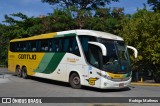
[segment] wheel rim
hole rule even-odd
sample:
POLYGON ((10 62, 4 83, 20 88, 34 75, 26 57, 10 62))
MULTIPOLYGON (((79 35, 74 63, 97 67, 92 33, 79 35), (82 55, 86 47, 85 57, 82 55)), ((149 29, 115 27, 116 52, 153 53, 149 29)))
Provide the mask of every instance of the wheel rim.
POLYGON ((22 73, 22 77, 25 78, 27 77, 27 72, 25 68, 23 68, 22 73))
POLYGON ((23 70, 23 78, 24 76, 25 78, 26 74, 23 70))
POLYGON ((81 82, 80 81, 79 77, 74 77, 73 79, 73 83, 76 85, 77 85, 81 82))
POLYGON ((16 75, 19 76, 20 74, 20 69, 18 67, 16 70, 16 75))

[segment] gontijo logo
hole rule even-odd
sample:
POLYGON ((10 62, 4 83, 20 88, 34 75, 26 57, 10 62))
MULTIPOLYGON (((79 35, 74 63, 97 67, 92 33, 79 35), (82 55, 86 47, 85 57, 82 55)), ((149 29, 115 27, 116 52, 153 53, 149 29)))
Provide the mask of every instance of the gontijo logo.
POLYGON ((35 54, 29 55, 31 54, 19 54, 18 57, 18 59, 23 59, 36 60, 36 55, 35 54))

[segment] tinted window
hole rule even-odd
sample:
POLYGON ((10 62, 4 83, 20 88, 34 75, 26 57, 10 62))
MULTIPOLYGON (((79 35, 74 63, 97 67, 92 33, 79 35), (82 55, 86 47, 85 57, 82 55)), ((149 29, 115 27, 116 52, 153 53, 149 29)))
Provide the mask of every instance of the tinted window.
POLYGON ((20 52, 27 51, 27 42, 11 42, 10 45, 10 50, 13 52, 20 52))
POLYGON ((70 42, 69 38, 65 38, 64 40, 63 49, 64 52, 69 52, 70 51, 69 48, 69 40, 70 42))
POLYGON ((92 65, 98 68, 100 68, 100 48, 96 46, 90 45, 89 46, 89 58, 88 62, 92 65), (96 53, 95 51, 96 49, 96 53))
POLYGON ((82 47, 84 53, 87 61, 89 62, 90 61, 89 58, 89 46, 88 42, 91 41, 97 41, 97 38, 92 36, 82 35, 79 36, 79 37, 82 47))
POLYGON ((16 50, 16 43, 15 42, 11 42, 10 45, 10 50, 11 52, 15 52, 16 50))
POLYGON ((48 40, 41 40, 40 43, 40 51, 49 51, 49 47, 48 40))
POLYGON ((62 50, 61 51, 70 53, 74 54, 78 56, 80 56, 80 54, 78 46, 76 39, 77 38, 73 36, 71 37, 63 37, 65 38, 61 39, 61 43, 60 43, 62 47, 62 50))
POLYGON ((74 54, 80 56, 80 54, 77 42, 75 37, 70 37, 69 40, 69 52, 74 54))
POLYGON ((55 38, 54 40, 53 38, 53 46, 52 47, 54 52, 60 52, 61 50, 61 44, 59 43, 61 43, 59 38, 55 38))
POLYGON ((71 36, 69 37, 55 38, 51 39, 35 40, 35 41, 13 42, 10 43, 10 50, 13 52, 66 52, 74 54, 80 56, 78 45, 76 39, 76 37, 75 36, 71 36))
POLYGON ((36 41, 28 41, 27 44, 27 51, 32 52, 38 51, 37 45, 36 41))

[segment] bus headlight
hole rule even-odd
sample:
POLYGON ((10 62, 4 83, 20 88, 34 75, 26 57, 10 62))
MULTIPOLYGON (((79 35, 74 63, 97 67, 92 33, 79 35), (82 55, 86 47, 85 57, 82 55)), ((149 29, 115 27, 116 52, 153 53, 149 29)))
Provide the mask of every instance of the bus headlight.
POLYGON ((110 76, 104 75, 99 72, 96 73, 101 76, 102 76, 102 77, 110 80, 112 78, 110 76))

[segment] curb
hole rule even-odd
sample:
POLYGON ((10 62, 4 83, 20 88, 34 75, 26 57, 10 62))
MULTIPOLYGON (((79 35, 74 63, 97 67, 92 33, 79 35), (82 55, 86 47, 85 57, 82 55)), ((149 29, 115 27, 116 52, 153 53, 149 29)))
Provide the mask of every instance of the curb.
POLYGON ((135 85, 146 86, 160 86, 160 84, 158 83, 148 83, 136 82, 131 82, 131 85, 135 85))

